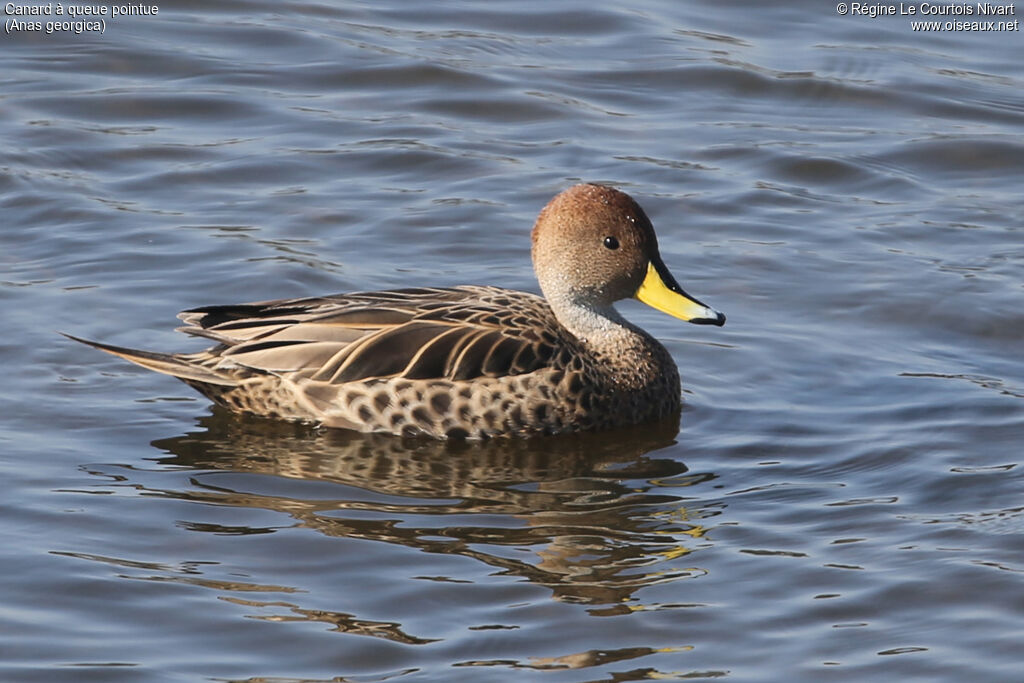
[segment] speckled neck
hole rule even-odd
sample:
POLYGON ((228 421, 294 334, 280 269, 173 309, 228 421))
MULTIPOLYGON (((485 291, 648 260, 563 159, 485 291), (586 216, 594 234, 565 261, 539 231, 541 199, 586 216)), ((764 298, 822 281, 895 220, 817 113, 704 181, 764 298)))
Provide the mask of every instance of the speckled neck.
POLYGON ((662 380, 664 374, 677 375, 675 365, 667 351, 658 341, 645 331, 627 320, 611 305, 602 305, 591 302, 568 302, 557 296, 548 300, 560 323, 591 351, 593 357, 601 359, 607 373, 621 385, 638 390, 662 380))

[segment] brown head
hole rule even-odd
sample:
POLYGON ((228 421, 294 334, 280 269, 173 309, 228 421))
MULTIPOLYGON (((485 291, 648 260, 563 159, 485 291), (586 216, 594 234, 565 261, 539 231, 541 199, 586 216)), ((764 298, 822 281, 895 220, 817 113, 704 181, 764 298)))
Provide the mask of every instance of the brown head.
POLYGON ((558 304, 580 305, 590 308, 606 308, 618 300, 634 297, 664 312, 690 322, 722 325, 726 317, 686 294, 668 271, 660 256, 653 226, 641 207, 627 194, 610 187, 582 183, 564 191, 551 200, 540 213, 532 232, 532 257, 538 280, 546 298, 558 309, 558 304))

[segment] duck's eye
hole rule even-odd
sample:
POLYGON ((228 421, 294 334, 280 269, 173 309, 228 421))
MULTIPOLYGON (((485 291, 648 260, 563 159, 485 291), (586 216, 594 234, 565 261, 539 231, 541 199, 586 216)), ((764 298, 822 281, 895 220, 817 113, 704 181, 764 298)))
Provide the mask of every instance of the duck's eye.
POLYGON ((603 241, 605 247, 611 250, 615 250, 619 248, 619 242, 616 237, 612 236, 606 236, 603 241))

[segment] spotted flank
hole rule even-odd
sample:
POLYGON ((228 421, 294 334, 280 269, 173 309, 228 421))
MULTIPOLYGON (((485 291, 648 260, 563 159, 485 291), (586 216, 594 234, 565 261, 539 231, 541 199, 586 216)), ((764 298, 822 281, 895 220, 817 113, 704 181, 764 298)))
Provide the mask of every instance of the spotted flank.
POLYGON ((633 296, 669 314, 692 322, 722 325, 725 317, 683 292, 660 259, 653 227, 641 208, 627 194, 599 185, 578 185, 556 196, 542 211, 533 230, 533 262, 544 296, 487 286, 417 288, 198 308, 180 313, 183 332, 215 341, 216 345, 196 354, 167 354, 136 350, 70 337, 150 369, 179 378, 215 402, 239 412, 360 431, 440 437, 481 438, 503 435, 534 435, 609 428, 657 420, 679 412, 680 380, 672 357, 656 339, 619 316, 612 303, 633 296))

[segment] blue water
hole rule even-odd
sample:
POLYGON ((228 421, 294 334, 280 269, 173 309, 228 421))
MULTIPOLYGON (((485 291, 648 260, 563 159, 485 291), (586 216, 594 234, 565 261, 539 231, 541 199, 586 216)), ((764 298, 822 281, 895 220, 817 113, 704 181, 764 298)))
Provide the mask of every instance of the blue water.
POLYGON ((0 40, 0 305, 7 331, 0 339, 6 381, 0 387, 0 630, 4 681, 626 681, 656 679, 763 681, 1016 681, 1024 642, 1024 515, 1021 449, 1024 438, 1024 203, 1024 39, 1019 31, 914 31, 907 17, 840 16, 834 4, 647 1, 638 3, 160 3, 158 15, 108 20, 105 33, 5 33, 0 40), (664 341, 681 368, 686 403, 679 426, 531 441, 447 444, 315 430, 227 415, 179 383, 73 344, 54 331, 162 351, 202 348, 173 331, 177 311, 194 306, 400 286, 486 283, 537 291, 529 261, 529 227, 548 198, 579 180, 609 182, 633 194, 655 222, 664 259, 687 290, 729 315, 724 329, 689 326, 632 302, 620 310, 664 341))

